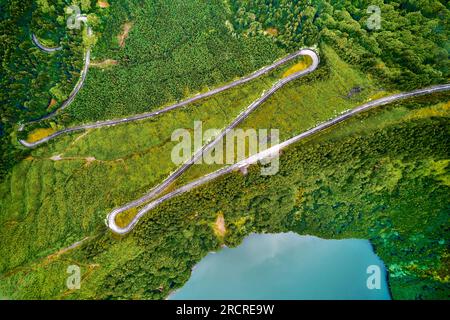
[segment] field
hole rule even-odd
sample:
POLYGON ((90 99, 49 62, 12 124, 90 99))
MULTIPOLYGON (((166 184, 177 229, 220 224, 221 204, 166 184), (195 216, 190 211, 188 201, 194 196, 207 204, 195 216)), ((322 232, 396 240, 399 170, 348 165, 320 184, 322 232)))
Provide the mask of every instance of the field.
MULTIPOLYGON (((211 250, 216 250, 223 242, 229 246, 237 245, 249 232, 275 232, 293 230, 301 234, 312 234, 327 238, 367 238, 371 240, 377 253, 389 267, 391 290, 395 298, 442 297, 448 278, 445 268, 446 247, 436 244, 445 241, 445 230, 439 228, 446 216, 446 196, 448 192, 448 139, 445 128, 448 124, 448 104, 435 101, 449 101, 449 94, 400 104, 359 116, 317 137, 290 148, 282 156, 280 173, 269 178, 260 176, 258 166, 253 166, 245 177, 236 172, 162 205, 145 217, 132 234, 122 239, 112 236, 101 222, 101 210, 92 215, 101 199, 83 203, 79 212, 70 210, 74 204, 68 199, 69 193, 65 193, 65 200, 70 216, 63 218, 64 212, 58 211, 69 231, 80 230, 80 235, 73 242, 90 235, 90 239, 79 248, 60 255, 51 255, 68 243, 59 242, 60 247, 48 250, 43 249, 26 263, 15 260, 6 251, 1 254, 17 265, 4 268, 0 290, 7 297, 108 298, 162 298, 187 280, 192 266, 211 250), (72 264, 81 265, 83 277, 81 290, 72 291, 65 289, 65 269, 72 264), (215 221, 220 214, 224 216, 227 232, 225 238, 217 238, 214 233, 215 221), (418 193, 425 196, 411 202, 409 195, 418 193), (418 220, 426 226, 417 230, 418 220)), ((2 222, 4 235, 15 226, 15 234, 19 233, 18 226, 33 221, 44 231, 46 223, 51 224, 52 232, 33 234, 33 244, 46 243, 45 248, 51 248, 49 238, 55 238, 58 231, 48 209, 46 213, 32 218, 23 214, 2 222)), ((18 257, 32 255, 23 251, 24 243, 32 234, 21 232, 21 237, 10 242, 18 257)), ((77 167, 80 175, 89 166, 80 161, 59 161, 77 167)), ((84 181, 76 191, 84 195, 83 186, 94 180, 87 175, 82 175, 84 181)), ((27 175, 36 174, 37 167, 29 166, 27 175)), ((27 200, 28 211, 39 204, 27 200)), ((119 186, 116 177, 107 182, 119 186)), ((21 194, 15 194, 19 208, 21 194)), ((104 195, 104 190, 96 189, 97 194, 104 195)), ((31 188, 21 188, 31 195, 31 188)), ((64 197, 57 190, 53 196, 64 197)), ((43 199, 38 194, 31 199, 43 199)), ((58 172, 62 175, 63 167, 59 167, 58 172)))

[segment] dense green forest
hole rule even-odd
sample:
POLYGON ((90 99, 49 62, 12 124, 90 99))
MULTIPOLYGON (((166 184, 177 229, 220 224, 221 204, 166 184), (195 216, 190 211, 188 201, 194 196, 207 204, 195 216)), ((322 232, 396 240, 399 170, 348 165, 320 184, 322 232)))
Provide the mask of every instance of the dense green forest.
POLYGON ((200 91, 205 91, 238 77, 246 75, 272 62, 285 53, 270 40, 262 36, 243 39, 236 39, 229 34, 224 23, 227 14, 221 1, 174 1, 157 0, 153 1, 132 1, 112 2, 109 16, 104 23, 104 31, 94 49, 95 61, 115 60, 117 64, 107 68, 91 68, 85 88, 65 115, 67 119, 63 124, 114 118, 153 110, 195 94, 200 91), (130 32, 122 44, 117 37, 128 24, 130 32))
MULTIPOLYGON (((377 254, 382 258, 388 268, 390 288, 394 298, 420 299, 445 298, 448 294, 448 208, 449 177, 448 173, 449 123, 448 105, 449 95, 443 94, 394 105, 385 110, 371 111, 311 139, 293 146, 284 152, 280 160, 280 171, 276 176, 262 177, 257 166, 251 167, 246 177, 236 172, 165 203, 148 214, 126 238, 114 237, 101 222, 105 212, 96 212, 92 218, 75 215, 67 226, 69 230, 78 224, 80 219, 86 224, 91 224, 90 237, 80 248, 62 254, 49 250, 15 267, 3 269, 0 284, 0 294, 13 298, 145 298, 163 298, 186 282, 194 265, 211 250, 218 250, 222 244, 236 247, 250 232, 281 232, 291 230, 300 233, 335 239, 352 238, 365 238, 371 241, 377 254), (81 265, 83 278, 81 290, 69 291, 65 286, 67 265, 81 265), (227 232, 224 238, 216 237, 213 230, 214 221, 219 213, 224 215, 227 232)), ((42 242, 47 238, 57 236, 41 230, 33 239, 42 242)), ((12 226, 22 220, 23 216, 9 219, 1 224, 12 226)), ((19 241, 14 241, 14 257, 24 251, 19 241)), ((60 170, 69 172, 70 162, 60 166, 60 170)), ((11 251, 1 253, 12 260, 11 251)))
POLYGON ((347 0, 308 0, 304 1, 280 0, 231 0, 234 15, 233 28, 237 35, 251 36, 259 34, 269 34, 283 47, 293 50, 298 47, 315 45, 319 42, 325 42, 330 45, 347 61, 354 65, 358 65, 362 70, 375 76, 387 86, 403 89, 411 89, 448 81, 450 74, 449 43, 450 33, 449 25, 450 17, 450 8, 447 0, 396 0, 392 1, 372 0, 353 1, 347 0), (374 14, 379 13, 380 21, 379 28, 373 25, 374 14), (372 11, 367 10, 372 6, 377 6, 380 10, 372 11))

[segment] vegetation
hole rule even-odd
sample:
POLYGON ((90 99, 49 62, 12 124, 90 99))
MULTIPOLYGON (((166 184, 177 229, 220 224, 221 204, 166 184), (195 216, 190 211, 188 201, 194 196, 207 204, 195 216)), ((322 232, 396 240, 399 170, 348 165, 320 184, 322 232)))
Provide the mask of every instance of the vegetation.
MULTIPOLYGON (((346 1, 248 1, 232 0, 229 5, 225 2, 201 3, 194 1, 181 1, 169 5, 165 1, 96 3, 88 0, 74 1, 88 17, 99 38, 92 55, 94 62, 99 64, 101 68, 92 68, 85 86, 73 105, 57 121, 57 128, 73 123, 104 119, 151 110, 248 73, 284 54, 283 49, 290 51, 306 45, 329 44, 349 63, 359 66, 362 71, 378 78, 383 85, 392 88, 409 89, 433 83, 445 82, 448 76, 448 9, 436 0, 426 3, 406 2, 370 3, 379 6, 382 14, 381 30, 369 30, 366 24, 371 15, 367 13, 368 1, 350 3, 346 1), (130 26, 125 44, 121 46, 119 36, 124 25, 130 26), (107 67, 101 61, 116 61, 107 67)), ((10 143, 16 136, 10 137, 15 123, 39 117, 48 112, 50 96, 61 102, 67 96, 77 79, 81 64, 82 48, 78 31, 64 28, 69 15, 63 11, 71 3, 67 1, 43 1, 27 1, 19 9, 18 2, 2 2, 3 24, 5 43, 3 47, 5 72, 3 87, 12 89, 3 92, 1 138, 3 175, 25 153, 10 143), (42 42, 50 46, 63 45, 64 50, 50 55, 40 52, 28 41, 22 42, 34 31, 42 42), (40 62, 18 66, 16 57, 32 54, 32 58, 22 60, 40 62), (20 28, 7 28, 12 23, 20 28)), ((50 104, 52 110, 60 104, 50 104)), ((20 133, 23 139, 27 133, 20 133)))
MULTIPOLYGON (((171 150, 177 143, 170 140, 172 132, 181 127, 192 128, 194 120, 202 120, 204 129, 223 127, 224 123, 230 123, 241 110, 259 96, 262 90, 269 87, 274 80, 283 70, 279 71, 228 92, 213 97, 184 109, 180 109, 153 119, 90 131, 74 135, 66 135, 32 151, 30 156, 12 169, 10 175, 0 187, 4 196, 0 202, 3 221, 8 221, 22 215, 27 217, 24 223, 8 225, 3 234, 6 238, 13 239, 21 247, 20 252, 14 253, 14 258, 4 260, 5 268, 20 265, 37 256, 41 256, 72 243, 74 239, 93 232, 96 225, 102 225, 107 212, 114 207, 135 199, 166 177, 176 166, 171 160, 171 150), (53 229, 52 237, 43 236, 42 241, 34 241, 41 229, 53 229), (41 221, 38 229, 30 228, 29 224, 37 220, 41 221)), ((0 247, 0 252, 10 252, 7 247, 0 247)))
MULTIPOLYGON (((176 166, 171 160, 171 151, 178 142, 172 142, 170 138, 173 131, 179 128, 193 129, 194 121, 201 119, 204 131, 211 128, 222 128, 233 120, 241 111, 257 98, 299 60, 295 60, 286 66, 252 82, 178 110, 148 120, 95 130, 84 133, 60 137, 32 152, 35 161, 44 161, 53 162, 51 158, 59 154, 66 161, 91 157, 96 159, 96 171, 89 165, 89 174, 95 182, 86 197, 90 196, 97 206, 109 208, 134 199, 145 193, 175 170, 176 166), (112 186, 104 185, 103 177, 112 166, 119 179, 124 174, 120 189, 120 199, 115 199, 114 204, 105 204, 110 198, 100 199, 103 195, 97 192, 97 188, 109 190, 112 186)), ((338 58, 332 49, 323 48, 321 68, 306 78, 295 82, 277 92, 275 96, 264 104, 242 124, 240 128, 276 128, 280 130, 280 139, 285 140, 313 126, 318 122, 324 121, 342 111, 359 105, 379 89, 372 82, 338 58), (360 93, 350 98, 345 97, 354 86, 365 87, 360 93)), ((180 178, 178 186, 220 167, 212 165, 196 165, 180 178)), ((85 202, 89 198, 83 198, 78 201, 85 202)), ((53 175, 51 171, 42 174, 53 175)), ((77 175, 74 179, 83 179, 77 175)), ((76 198, 82 196, 77 193, 76 198)))
POLYGON ((153 110, 229 81, 237 77, 244 76, 284 55, 284 51, 280 49, 269 39, 261 36, 244 39, 236 39, 228 33, 224 22, 228 15, 221 1, 172 1, 156 0, 154 1, 120 1, 112 2, 109 8, 109 14, 102 26, 102 33, 93 51, 94 59, 100 61, 108 59, 116 60, 118 64, 106 69, 92 68, 85 86, 74 103, 59 120, 64 124, 114 118, 153 110), (121 47, 120 36, 126 23, 129 27, 128 36, 121 47))
POLYGON ((293 66, 285 72, 284 72, 282 77, 284 78, 301 71, 307 68, 309 64, 308 63, 307 61, 301 61, 293 66))
MULTIPOLYGON (((368 1, 323 0, 299 1, 252 1, 140 0, 95 3, 91 1, 0 1, 1 51, 0 195, 0 298, 163 298, 186 282, 194 265, 210 251, 219 249, 221 245, 236 246, 251 232, 293 231, 328 238, 368 238, 389 269, 389 281, 394 298, 447 298, 449 289, 448 250, 448 162, 449 93, 435 94, 369 112, 288 149, 282 154, 280 174, 261 178, 258 166, 252 166, 245 177, 236 172, 170 201, 150 212, 130 235, 121 239, 111 234, 104 225, 104 217, 113 208, 139 197, 176 168, 170 159, 171 133, 177 128, 192 128, 194 120, 203 120, 203 128, 222 128, 278 79, 304 66, 305 60, 298 59, 261 78, 195 104, 147 120, 79 133, 64 135, 32 151, 25 151, 16 144, 17 136, 33 141, 68 125, 150 111, 243 76, 302 46, 316 46, 322 59, 319 70, 284 87, 238 127, 279 129, 283 141, 345 110, 393 92, 449 81, 448 39, 449 8, 438 1, 369 1, 382 9, 382 24, 379 30, 366 29, 368 1), (55 118, 28 126, 25 132, 16 133, 16 124, 40 117, 56 109, 72 89, 81 71, 84 47, 93 44, 92 57, 95 67, 90 69, 85 85, 71 106, 55 118), (76 30, 66 30, 64 8, 73 2, 86 12, 98 38, 90 39, 76 30), (81 265, 83 278, 81 290, 66 290, 67 265, 81 265), (49 54, 40 51, 30 41, 32 31, 47 46, 62 45, 63 50, 49 54), (74 250, 60 250, 88 236, 88 240, 74 250)), ((180 178, 178 186, 217 168, 198 164, 180 178)), ((122 224, 136 212, 130 212, 118 222, 122 224)))
MULTIPOLYGON (((93 48, 91 57, 95 64, 102 61, 116 61, 111 66, 90 69, 85 85, 69 108, 56 118, 35 124, 26 128, 29 132, 40 127, 54 127, 61 128, 70 124, 111 118, 148 111, 187 97, 250 73, 284 55, 284 51, 263 36, 249 39, 236 39, 228 34, 224 21, 229 14, 220 2, 179 1, 174 4, 169 4, 165 1, 144 2, 140 1, 114 2, 108 8, 95 7, 88 1, 83 1, 80 6, 82 12, 94 12, 96 16, 88 15, 95 23, 95 30, 98 40, 93 48), (118 36, 127 22, 132 22, 124 47, 120 46, 118 36)), ((28 113, 22 118, 13 117, 6 119, 8 131, 3 135, 5 142, 5 160, 11 160, 10 152, 23 153, 10 143, 13 126, 19 120, 36 118, 43 114, 50 98, 50 93, 40 102, 27 92, 11 92, 11 97, 28 97, 43 110, 32 115, 28 113)), ((82 48, 71 48, 79 43, 66 41, 62 38, 64 50, 50 55, 54 60, 48 64, 55 70, 61 60, 61 55, 75 51, 79 60, 77 72, 81 69, 82 48)), ((45 27, 38 34, 41 40, 49 37, 50 22, 63 20, 57 14, 62 12, 63 2, 56 8, 50 9, 42 23, 45 27)), ((35 88, 42 95, 49 91, 59 101, 63 100, 70 92, 61 87, 61 83, 55 78, 55 86, 35 88)), ((39 52, 30 42, 29 46, 45 59, 50 58, 48 54, 39 52)), ((29 27, 23 27, 20 36, 30 34, 29 27)), ((18 133, 20 138, 27 138, 28 131, 18 133)), ((14 110, 13 103, 5 103, 9 110, 14 110)), ((39 71, 39 74, 51 75, 51 71, 39 71)), ((30 23, 23 13, 23 24, 30 23)), ((11 85, 16 86, 17 82, 13 81, 11 85)), ((7 172, 8 164, 3 172, 7 172)))
MULTIPOLYGON (((0 1, 0 29, 2 30, 0 50, 2 59, 1 76, 0 108, 1 112, 0 135, 0 179, 7 173, 14 163, 25 156, 28 152, 18 149, 12 140, 16 137, 13 133, 18 122, 25 122, 39 118, 58 108, 63 101, 67 98, 78 80, 83 63, 83 48, 80 30, 66 28, 66 21, 69 16, 63 9, 70 5, 72 1, 54 1, 50 4, 47 0, 33 1, 9 0, 11 1, 0 1), (51 53, 42 52, 32 43, 31 38, 33 32, 38 37, 39 41, 45 45, 52 47, 62 46, 62 50, 51 53)), ((90 8, 89 1, 82 0, 81 8, 86 12, 90 8)))
MULTIPOLYGON (((258 165, 251 167, 246 177, 236 172, 165 203, 148 214, 128 237, 119 239, 107 232, 100 222, 104 212, 96 212, 95 224, 85 219, 91 216, 86 208, 81 216, 74 216, 70 223, 71 230, 81 223, 97 225, 90 234, 94 236, 80 247, 55 258, 43 249, 27 263, 15 268, 3 268, 0 290, 4 296, 16 298, 146 298, 165 298, 170 291, 183 285, 189 277, 192 267, 211 250, 218 250, 221 244, 237 246, 245 236, 252 232, 279 232, 292 230, 302 234, 311 234, 326 238, 368 238, 373 244, 376 252, 388 266, 390 287, 394 298, 446 298, 448 291, 448 249, 446 232, 449 184, 448 167, 448 108, 445 103, 435 102, 450 99, 449 94, 400 104, 382 111, 372 111, 289 149, 282 155, 280 171, 276 176, 260 177, 258 165), (67 266, 73 264, 81 266, 83 278, 80 290, 67 291, 65 284, 67 266), (214 224, 219 215, 223 215, 227 232, 224 236, 216 237, 214 224)), ((2 221, 2 225, 12 226, 25 223, 24 216, 2 221)), ((23 252, 23 244, 10 243, 18 253, 23 252)), ((6 252, 1 252, 7 262, 11 260, 6 252)), ((65 198, 68 208, 77 208, 65 198)), ((48 233, 43 234, 36 241, 49 237, 48 233)))
MULTIPOLYGON (((382 90, 377 83, 366 76, 340 59, 336 52, 325 44, 321 49, 321 63, 319 68, 313 73, 290 83, 280 90, 256 110, 237 127, 244 130, 251 129, 279 129, 279 141, 284 141, 337 115, 342 112, 360 105, 381 93, 379 97, 390 93, 382 90), (350 94, 354 88, 359 88, 359 92, 355 94, 350 94)), ((220 165, 199 164, 194 166, 181 177, 177 184, 181 185, 193 179, 218 169, 220 165)), ((285 69, 281 76, 299 64, 294 65, 285 69)))
POLYGON ((27 139, 27 142, 35 142, 40 140, 54 133, 56 131, 52 128, 40 128, 35 130, 30 133, 27 139))
POLYGON ((397 89, 412 89, 436 83, 443 83, 449 81, 450 69, 448 40, 450 35, 448 24, 450 20, 450 9, 445 1, 433 0, 406 1, 398 0, 389 1, 375 0, 354 1, 346 0, 312 0, 306 1, 278 0, 274 1, 260 0, 245 1, 241 0, 231 0, 231 8, 234 14, 233 29, 236 35, 250 36, 264 34, 268 35, 283 47, 292 50, 302 46, 309 46, 324 42, 330 45, 348 62, 354 65, 358 65, 363 72, 371 74, 388 86, 397 89), (380 23, 379 28, 374 25, 376 18, 369 6, 378 6, 380 15, 380 23))

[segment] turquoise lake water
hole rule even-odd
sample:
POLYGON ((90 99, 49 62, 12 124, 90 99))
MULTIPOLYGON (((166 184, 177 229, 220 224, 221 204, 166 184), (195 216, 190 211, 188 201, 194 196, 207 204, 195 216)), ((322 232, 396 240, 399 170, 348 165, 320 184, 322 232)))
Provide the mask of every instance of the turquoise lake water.
POLYGON ((183 287, 170 295, 169 299, 390 299, 384 264, 373 251, 369 241, 356 239, 340 240, 326 240, 310 236, 300 236, 292 232, 276 234, 253 234, 245 238, 242 244, 235 248, 224 248, 218 252, 208 254, 194 269, 190 279, 183 287), (376 266, 380 272, 380 288, 369 289, 367 282, 372 273, 368 274, 366 269, 370 266, 376 266))

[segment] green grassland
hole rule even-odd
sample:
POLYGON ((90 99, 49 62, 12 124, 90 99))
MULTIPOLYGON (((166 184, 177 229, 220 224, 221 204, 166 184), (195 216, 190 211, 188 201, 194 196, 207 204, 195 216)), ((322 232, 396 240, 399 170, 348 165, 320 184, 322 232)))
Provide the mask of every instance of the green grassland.
MULTIPOLYGON (((445 227, 447 222, 449 181, 448 168, 448 135, 449 113, 448 105, 449 95, 445 94, 406 102, 366 113, 291 147, 281 157, 279 174, 269 177, 260 177, 258 166, 252 166, 247 177, 235 172, 166 203, 147 214, 130 235, 121 239, 111 235, 99 221, 92 238, 78 248, 58 256, 49 256, 51 251, 44 252, 18 267, 3 269, 0 290, 3 296, 11 298, 163 298, 187 281, 193 266, 210 251, 219 249, 220 245, 236 246, 250 232, 278 232, 292 230, 302 234, 310 234, 328 238, 368 238, 388 268, 390 288, 394 298, 444 298, 448 289, 448 250, 445 227), (73 264, 80 265, 83 277, 80 290, 70 291, 65 288, 66 268, 73 264), (213 224, 218 214, 224 214, 227 232, 224 239, 214 236, 213 224)), ((8 222, 10 226, 26 218, 22 216, 8 222)), ((21 244, 13 249, 23 252, 21 244)), ((83 219, 84 213, 72 219, 83 219)))

